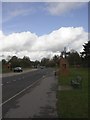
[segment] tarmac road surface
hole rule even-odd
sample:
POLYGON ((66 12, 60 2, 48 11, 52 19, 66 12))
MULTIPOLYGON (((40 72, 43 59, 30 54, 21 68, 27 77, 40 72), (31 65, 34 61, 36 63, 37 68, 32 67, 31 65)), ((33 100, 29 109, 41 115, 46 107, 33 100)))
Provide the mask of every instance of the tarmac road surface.
POLYGON ((38 118, 38 117, 45 118, 55 118, 57 117, 56 104, 57 99, 56 99, 57 81, 57 80, 54 75, 54 69, 50 68, 45 68, 43 69, 39 69, 35 71, 25 72, 27 73, 15 75, 13 76, 3 77, 2 80, 2 114, 2 118, 38 118))

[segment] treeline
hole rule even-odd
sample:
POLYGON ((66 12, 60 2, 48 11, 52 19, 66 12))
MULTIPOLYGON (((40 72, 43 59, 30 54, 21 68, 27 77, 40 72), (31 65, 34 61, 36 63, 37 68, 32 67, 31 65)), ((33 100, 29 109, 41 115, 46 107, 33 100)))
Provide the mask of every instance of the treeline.
MULTIPOLYGON (((31 61, 29 57, 27 56, 22 57, 24 58, 19 58, 16 56, 9 57, 9 58, 8 60, 2 59, 2 67, 6 66, 12 68, 19 66, 23 67, 24 68, 30 68, 32 67, 37 68, 38 66, 53 67, 57 67, 59 66, 60 56, 56 55, 51 59, 47 58, 42 58, 41 61, 35 60, 37 61, 31 61)), ((90 62, 90 42, 89 40, 87 44, 86 42, 83 46, 83 52, 79 53, 77 51, 73 50, 70 51, 66 57, 68 61, 70 66, 72 67, 78 65, 84 67, 90 67, 89 60, 90 62)))
MULTIPOLYGON (((67 58, 69 62, 70 65, 73 66, 78 64, 79 65, 83 67, 90 67, 90 41, 86 42, 88 43, 84 43, 83 48, 83 52, 78 53, 77 51, 71 51, 71 52, 67 58)), ((77 42, 77 44, 78 44, 78 43, 77 42)))
POLYGON ((29 57, 27 56, 22 57, 24 58, 18 58, 17 56, 13 56, 8 60, 2 59, 2 67, 9 67, 7 68, 11 67, 9 68, 14 68, 18 66, 20 66, 24 68, 32 68, 32 67, 36 68, 40 66, 50 67, 54 67, 56 64, 57 62, 59 65, 59 56, 57 56, 55 55, 52 59, 46 58, 42 58, 41 61, 35 60, 36 61, 31 61, 29 57))

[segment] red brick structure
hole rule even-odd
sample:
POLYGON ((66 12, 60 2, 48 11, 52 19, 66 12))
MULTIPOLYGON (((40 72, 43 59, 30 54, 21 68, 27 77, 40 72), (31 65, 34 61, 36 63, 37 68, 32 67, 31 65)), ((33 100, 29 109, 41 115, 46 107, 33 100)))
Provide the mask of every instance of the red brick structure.
POLYGON ((60 60, 60 74, 63 75, 68 75, 69 71, 69 64, 66 58, 61 57, 60 60))

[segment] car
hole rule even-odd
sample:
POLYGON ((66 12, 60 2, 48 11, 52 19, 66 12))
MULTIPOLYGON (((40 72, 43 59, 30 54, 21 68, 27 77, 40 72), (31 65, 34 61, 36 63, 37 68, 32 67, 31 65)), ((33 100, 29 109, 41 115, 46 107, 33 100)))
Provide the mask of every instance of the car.
POLYGON ((44 69, 46 67, 44 66, 40 66, 41 69, 44 69))
POLYGON ((39 68, 44 69, 44 67, 42 66, 39 68))
POLYGON ((21 67, 15 67, 14 70, 14 72, 22 72, 23 71, 21 67))

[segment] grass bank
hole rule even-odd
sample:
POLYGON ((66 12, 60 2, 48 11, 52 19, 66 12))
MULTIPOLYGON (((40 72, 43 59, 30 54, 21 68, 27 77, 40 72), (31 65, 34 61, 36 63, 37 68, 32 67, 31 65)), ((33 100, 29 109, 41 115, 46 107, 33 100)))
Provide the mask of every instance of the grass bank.
POLYGON ((62 76, 64 75, 59 76, 58 83, 60 85, 67 86, 65 85, 71 86, 70 83, 71 79, 75 78, 78 74, 79 75, 82 77, 82 88, 76 89, 75 88, 70 90, 65 90, 61 91, 63 90, 57 92, 57 96, 58 100, 57 104, 58 116, 61 118, 88 118, 88 69, 82 68, 70 68, 69 75, 67 76, 62 76))

